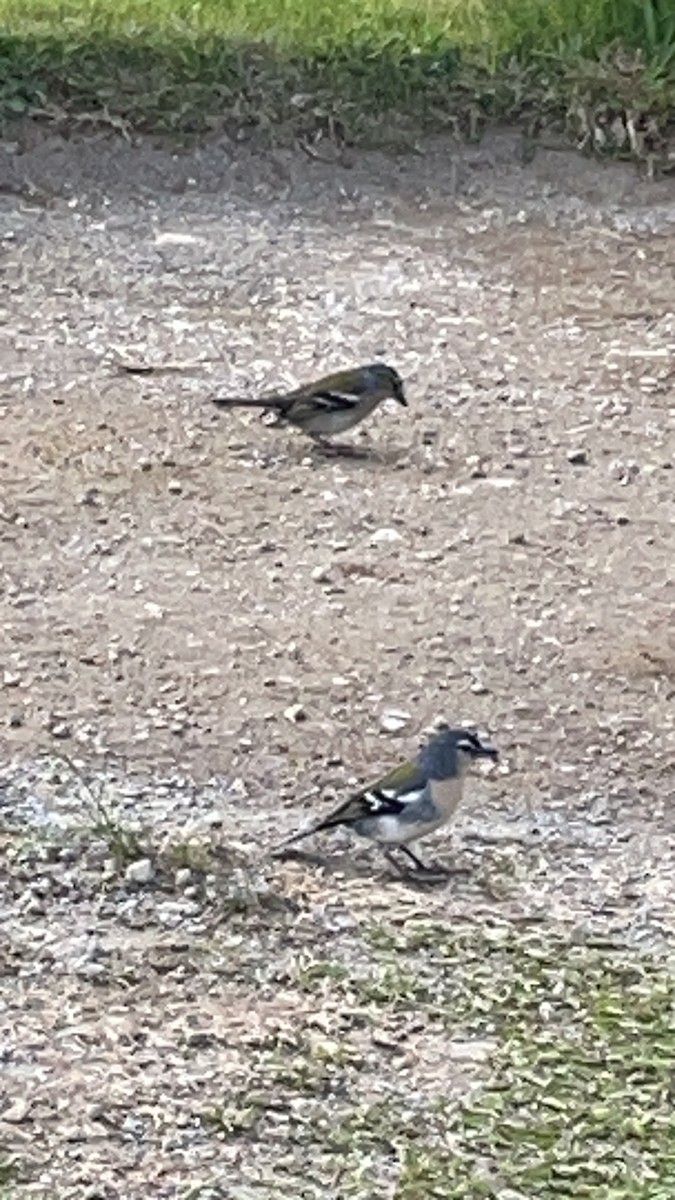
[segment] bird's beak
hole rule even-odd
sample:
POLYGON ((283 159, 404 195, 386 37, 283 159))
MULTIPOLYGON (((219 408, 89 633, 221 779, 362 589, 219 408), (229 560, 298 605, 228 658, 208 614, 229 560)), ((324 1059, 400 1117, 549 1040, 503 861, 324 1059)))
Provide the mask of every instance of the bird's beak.
POLYGON ((393 398, 401 405, 404 407, 408 407, 408 402, 405 395, 402 385, 397 385, 394 390, 394 394, 393 398))

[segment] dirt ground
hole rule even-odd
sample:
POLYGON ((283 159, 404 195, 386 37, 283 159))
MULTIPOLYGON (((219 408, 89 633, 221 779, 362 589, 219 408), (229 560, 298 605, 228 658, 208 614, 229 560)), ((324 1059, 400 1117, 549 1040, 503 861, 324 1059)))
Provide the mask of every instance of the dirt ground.
MULTIPOLYGON (((182 152, 102 138, 67 140, 24 129, 0 148, 0 229, 2 276, 0 473, 2 736, 0 816, 4 844, 5 1078, 0 1140, 16 1171, 17 1196, 246 1196, 256 1161, 256 1196, 285 1195, 293 1177, 263 1175, 268 1143, 205 1126, 200 1113, 238 1070, 247 1036, 299 1006, 295 985, 251 966, 256 956, 297 963, 332 937, 350 939, 364 912, 448 920, 548 921, 551 926, 619 934, 628 945, 669 946, 675 923, 672 881, 675 845, 675 204, 672 180, 647 182, 632 168, 545 150, 524 166, 509 130, 469 149, 439 139, 400 159, 364 152, 347 167, 280 150, 261 155, 224 141, 182 152), (316 844, 322 862, 275 863, 264 850, 351 786, 414 751, 423 730, 439 715, 486 730, 503 754, 500 767, 473 781, 458 826, 428 849, 467 868, 429 893, 392 880, 375 853, 338 836, 316 844), (298 434, 267 429, 254 415, 215 412, 209 394, 252 394, 383 356, 405 379, 410 410, 384 408, 350 439, 371 451, 361 459, 321 459, 298 434), (162 850, 120 868, 92 837, 88 777, 124 823, 162 850), (117 355, 181 368, 144 376, 121 373, 117 355), (199 839, 208 842, 209 870, 193 861, 199 839), (226 968, 245 940, 249 967, 226 968), (218 946, 205 966, 194 947, 218 946)), ((432 1032, 414 1061, 437 1061, 432 1032)))

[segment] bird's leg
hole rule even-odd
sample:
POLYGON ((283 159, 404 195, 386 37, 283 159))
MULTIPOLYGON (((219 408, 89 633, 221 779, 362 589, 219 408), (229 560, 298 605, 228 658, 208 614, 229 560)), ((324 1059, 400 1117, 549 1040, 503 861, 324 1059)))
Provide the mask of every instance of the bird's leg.
POLYGON ((399 875, 405 875, 410 873, 405 871, 401 864, 389 849, 384 849, 384 855, 387 860, 395 869, 399 875))
POLYGON ((428 875, 448 874, 447 869, 440 865, 429 865, 424 863, 408 846, 402 844, 397 848, 401 851, 413 862, 417 870, 428 875))
POLYGON ((313 447, 319 451, 327 455, 337 453, 337 449, 332 443, 328 441, 321 435, 313 433, 309 433, 313 447))
POLYGON ((402 843, 398 848, 409 860, 413 862, 415 866, 418 870, 425 871, 429 870, 428 866, 407 846, 402 843))

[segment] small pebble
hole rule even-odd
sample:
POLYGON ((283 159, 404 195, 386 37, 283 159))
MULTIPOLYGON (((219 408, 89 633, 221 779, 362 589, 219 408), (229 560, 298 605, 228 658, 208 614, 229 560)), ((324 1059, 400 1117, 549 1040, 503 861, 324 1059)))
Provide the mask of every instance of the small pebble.
POLYGON ((640 472, 639 464, 633 460, 628 460, 614 459, 608 465, 608 473, 617 481, 624 485, 631 483, 640 472))
POLYGON ((295 704, 286 708, 283 715, 288 720, 296 723, 306 719, 306 714, 302 705, 300 704, 295 704))
POLYGON ((101 495, 99 489, 96 487, 90 487, 80 494, 77 501, 82 505, 92 507, 99 505, 101 502, 101 495))
POLYGON ((411 718, 411 714, 405 710, 391 709, 387 709, 380 716, 380 727, 387 732, 397 732, 404 728, 411 718))
POLYGON ((329 581, 331 568, 327 566, 316 566, 311 572, 311 579, 316 582, 325 582, 329 581))
POLYGON ((576 506, 575 503, 565 500, 561 497, 556 497, 551 504, 549 510, 551 516, 557 518, 562 517, 575 510, 576 506))
POLYGON ((72 730, 70 726, 63 722, 57 722, 51 726, 50 731, 53 737, 61 740, 65 740, 72 737, 72 730))
POLYGON ((135 884, 147 884, 153 880, 155 873, 153 862, 148 858, 143 858, 129 863, 125 871, 125 882, 135 884))
POLYGON ((392 543, 401 540, 402 536, 398 531, 392 528, 383 527, 377 530, 373 533, 370 540, 373 545, 392 543))

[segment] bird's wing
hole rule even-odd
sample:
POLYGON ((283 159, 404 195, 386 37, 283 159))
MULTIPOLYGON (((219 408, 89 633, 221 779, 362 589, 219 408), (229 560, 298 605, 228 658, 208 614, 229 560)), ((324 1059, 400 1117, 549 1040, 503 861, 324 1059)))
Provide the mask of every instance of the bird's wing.
POLYGON ((329 394, 357 397, 361 396, 369 390, 372 384, 368 371, 363 369, 338 372, 321 378, 313 384, 311 390, 317 394, 329 394))
POLYGON ((295 397, 283 406, 284 413, 295 418, 315 415, 319 412, 331 413, 348 411, 356 407, 360 401, 360 396, 351 390, 342 391, 321 389, 309 391, 295 397))
POLYGON ((285 408, 286 413, 292 411, 294 417, 302 410, 313 413, 318 411, 339 412, 353 409, 370 390, 370 380, 363 371, 345 371, 326 376, 309 385, 301 387, 287 394, 285 408))
POLYGON ((426 785, 427 779, 426 775, 422 772, 415 762, 406 761, 363 790, 369 792, 380 792, 391 793, 403 799, 408 792, 416 792, 426 785))
POLYGON ((413 762, 405 762, 373 783, 353 795, 313 825, 285 840, 283 845, 289 845, 315 833, 344 825, 350 825, 364 818, 378 816, 396 815, 402 811, 406 805, 417 798, 427 782, 427 778, 413 762))
POLYGON ((345 824, 351 824, 365 817, 374 816, 396 815, 412 800, 417 797, 426 784, 426 778, 413 763, 406 762, 372 784, 353 795, 320 821, 314 828, 314 832, 345 824))
POLYGON ((315 406, 327 411, 341 411, 348 410, 355 407, 359 402, 363 391, 357 392, 353 389, 347 391, 341 392, 337 390, 321 390, 312 394, 312 401, 315 406))
POLYGON ((218 406, 264 407, 277 410, 285 415, 292 413, 294 417, 315 413, 319 410, 328 412, 349 410, 357 405, 361 398, 371 389, 371 382, 366 372, 362 370, 339 372, 323 377, 312 384, 302 386, 286 393, 281 392, 271 393, 259 398, 248 399, 236 397, 212 398, 212 402, 218 406))

